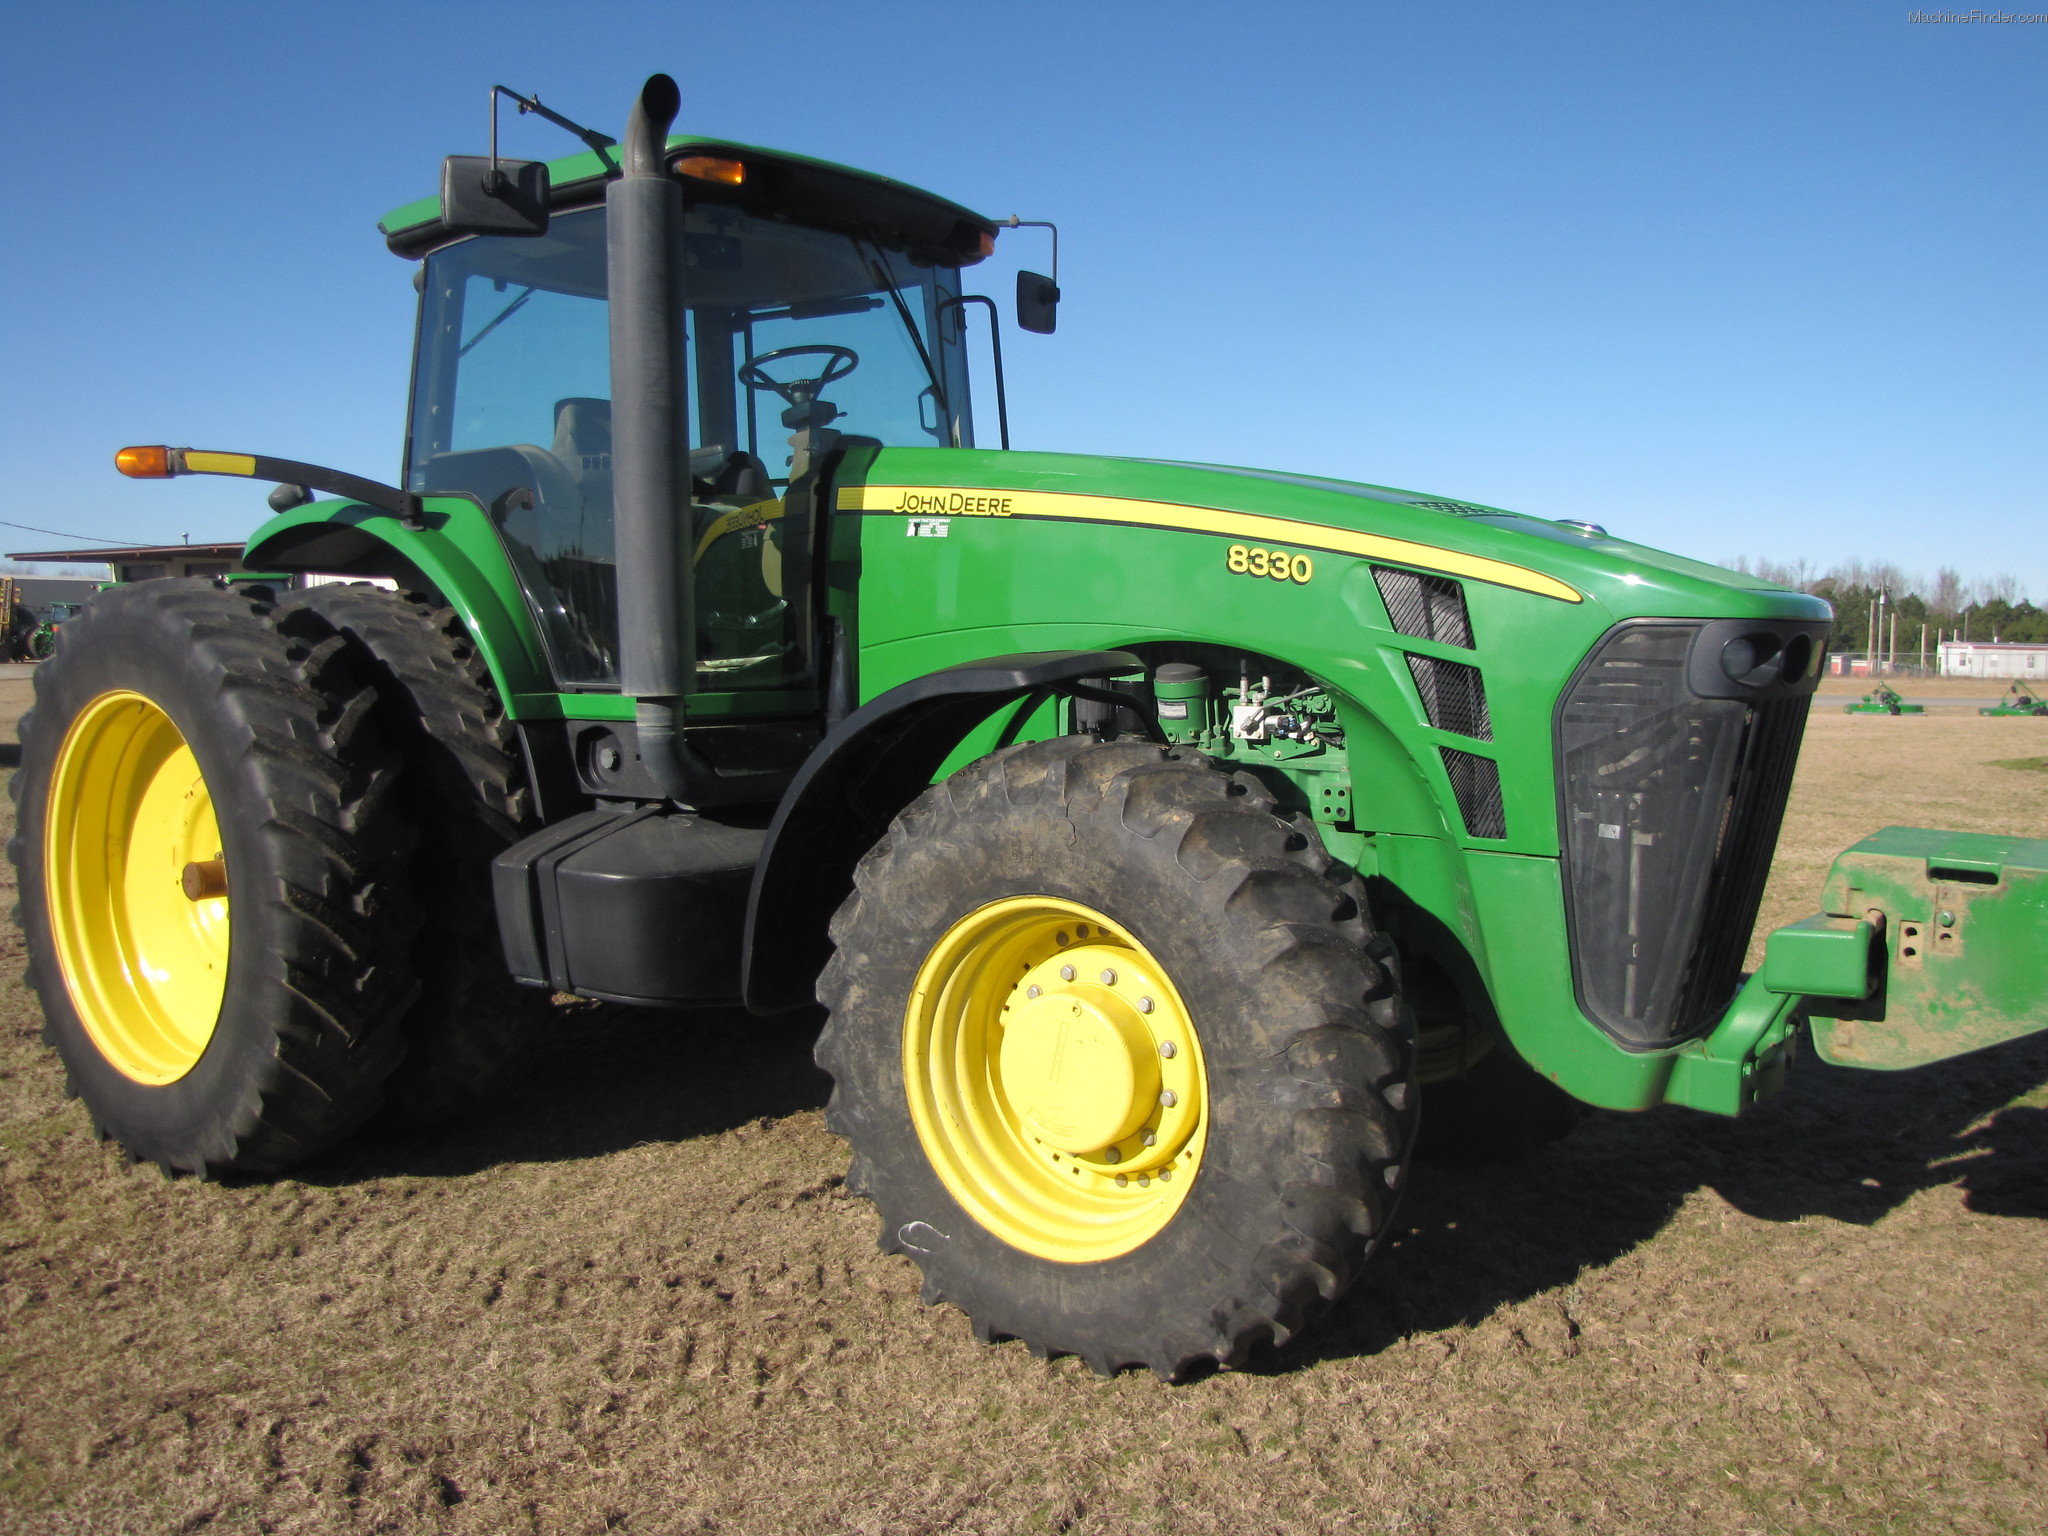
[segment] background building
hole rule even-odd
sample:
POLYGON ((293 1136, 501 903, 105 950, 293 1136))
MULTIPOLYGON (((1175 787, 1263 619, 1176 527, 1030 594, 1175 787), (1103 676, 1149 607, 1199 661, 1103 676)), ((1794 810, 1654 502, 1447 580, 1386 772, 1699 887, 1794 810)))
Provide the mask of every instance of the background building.
POLYGON ((166 576, 203 576, 222 575, 245 570, 240 558, 244 545, 239 541, 230 543, 94 548, 8 554, 10 560, 35 563, 106 564, 115 582, 139 581, 166 576))
POLYGON ((1940 644, 1940 673, 1945 676, 1955 676, 2048 681, 2048 643, 1945 641, 1940 644))
POLYGON ((49 618, 52 607, 59 603, 84 603, 101 586, 101 582, 83 578, 31 577, 16 576, 9 578, 14 582, 21 603, 41 618, 49 618))

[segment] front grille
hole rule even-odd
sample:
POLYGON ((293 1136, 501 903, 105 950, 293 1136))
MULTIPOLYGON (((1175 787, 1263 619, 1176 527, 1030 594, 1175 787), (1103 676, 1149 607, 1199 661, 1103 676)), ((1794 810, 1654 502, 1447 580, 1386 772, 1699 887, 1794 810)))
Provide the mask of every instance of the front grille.
POLYGON ((1811 701, 1811 695, 1775 699, 1756 706, 1746 735, 1706 904, 1703 938, 1685 987, 1680 1021, 1681 1033, 1696 1034, 1717 1019, 1737 989, 1783 819, 1811 701))
POLYGON ((1755 700, 1700 698, 1688 684, 1687 659, 1701 624, 1669 622, 1628 624, 1609 634, 1584 665, 1558 707, 1560 818, 1574 977, 1582 1009, 1620 1041, 1642 1047, 1662 1046, 1698 1033, 1718 1016, 1735 990, 1786 801, 1809 700, 1804 694, 1755 700))
POLYGON ((1431 726, 1484 741, 1493 740, 1483 680, 1478 667, 1443 659, 1410 654, 1405 657, 1431 726))
POLYGON ((1394 568, 1374 566, 1371 570, 1396 632, 1468 649, 1475 645, 1461 585, 1453 580, 1394 568))

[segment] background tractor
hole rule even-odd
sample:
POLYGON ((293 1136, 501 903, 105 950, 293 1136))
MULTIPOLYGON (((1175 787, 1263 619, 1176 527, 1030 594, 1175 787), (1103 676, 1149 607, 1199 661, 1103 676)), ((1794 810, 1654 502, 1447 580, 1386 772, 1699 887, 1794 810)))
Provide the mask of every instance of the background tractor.
POLYGON ((2048 716, 2048 701, 2035 694, 2027 682, 2017 679, 2009 683, 2006 692, 1995 705, 1978 709, 1979 715, 2037 717, 2048 716))
MULTIPOLYGON (((836 1082, 827 1121, 853 1145, 849 1183, 879 1206, 882 1238, 990 1337, 1171 1375, 1290 1337, 1344 1291, 1393 1223, 1425 1110, 1446 1154, 1511 1154, 1567 1131, 1587 1105, 1737 1112, 1778 1087, 1802 1025, 1834 1060, 1910 1066, 2043 1026, 2037 971, 2048 844, 1903 831, 1842 856, 1818 917, 1773 934, 1761 972, 1742 970, 1831 622, 1821 600, 1566 524, 1443 497, 1253 469, 979 449, 965 354, 966 273, 993 249, 997 222, 900 183, 789 154, 671 133, 676 88, 654 76, 619 142, 577 127, 589 151, 551 164, 455 156, 436 195, 386 217, 389 247, 421 265, 411 410, 397 485, 250 453, 140 446, 117 456, 128 475, 228 474, 277 483, 244 558, 252 570, 361 578, 299 586, 164 579, 108 589, 64 627, 24 724, 14 859, 46 1030, 100 1131, 170 1172, 268 1172, 336 1144, 383 1105, 439 1117, 488 1092, 556 991, 629 1003, 828 1011, 817 1054, 836 1082)), ((1018 322, 1051 331, 1057 285, 1025 273, 1018 322)))

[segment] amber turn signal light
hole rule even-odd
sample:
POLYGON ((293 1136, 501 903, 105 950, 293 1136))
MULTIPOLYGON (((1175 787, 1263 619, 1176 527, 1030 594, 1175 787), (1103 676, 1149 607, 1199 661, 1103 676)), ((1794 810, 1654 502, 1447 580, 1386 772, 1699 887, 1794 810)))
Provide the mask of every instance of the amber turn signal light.
POLYGON ((175 474, 168 447, 160 446, 131 446, 120 449, 115 456, 115 466, 122 475, 137 478, 168 478, 175 474))
POLYGON ((700 155, 682 156, 674 162, 674 169, 677 173, 697 179, 735 186, 745 184, 745 165, 738 160, 700 155))

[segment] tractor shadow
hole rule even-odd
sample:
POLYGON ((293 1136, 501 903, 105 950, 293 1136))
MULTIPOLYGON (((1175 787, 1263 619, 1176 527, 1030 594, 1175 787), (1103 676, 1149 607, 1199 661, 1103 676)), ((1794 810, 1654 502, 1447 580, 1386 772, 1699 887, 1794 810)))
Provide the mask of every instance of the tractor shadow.
POLYGON ((740 1009, 654 1010, 606 1004, 562 1004, 517 1073, 484 1103, 445 1125, 418 1129, 387 1117, 371 1123, 352 1142, 295 1174, 317 1185, 343 1185, 396 1176, 453 1177, 508 1163, 577 1161, 598 1158, 636 1145, 683 1142, 823 1107, 831 1081, 811 1060, 821 1015, 808 1012, 763 1020, 740 1009))
MULTIPOLYGON (((1815 1215, 1868 1226, 1922 1190, 1953 1184, 1974 1213, 2023 1219, 2048 1219, 2048 1109, 2011 1103, 2048 1082, 2048 1034, 1907 1073, 1876 1073, 1831 1067, 1805 1051, 1784 1093, 1737 1121, 1677 1109, 1596 1115, 1563 1142, 1523 1162, 1472 1167, 1419 1162, 1392 1242, 1376 1257, 1350 1295, 1297 1346, 1264 1353, 1251 1369, 1285 1375, 1321 1360, 1377 1354, 1406 1335, 1477 1324, 1498 1309, 1569 1284, 1586 1268, 1610 1264, 1657 1235, 1694 1192, 1709 1187, 1745 1215, 1780 1223, 1815 1215)), ((636 1145, 679 1143, 823 1107, 831 1081, 810 1059, 821 1017, 758 1020, 737 1009, 666 1012, 587 1003, 562 1006, 518 1077, 468 1116, 426 1131, 383 1122, 295 1175, 317 1185, 342 1186, 395 1176, 458 1177, 508 1163, 592 1160, 636 1145)))
POLYGON ((2011 1102, 2048 1082, 2048 1036, 2037 1036, 1910 1072, 1884 1073, 1832 1067, 1805 1050, 1783 1094, 1736 1121, 1673 1108, 1632 1115, 1602 1112, 1559 1144, 1521 1163, 1471 1167, 1419 1162, 1393 1245, 1381 1251, 1350 1295, 1299 1346, 1272 1353, 1267 1368, 1285 1372, 1319 1360, 1376 1353, 1406 1334, 1475 1324, 1499 1308, 1568 1284, 1586 1267, 1611 1263, 1658 1233, 1693 1192, 1709 1187, 1747 1216, 1778 1223, 1815 1215, 1860 1225, 1875 1223, 1920 1190, 1955 1184, 1971 1212, 2013 1218, 2048 1219, 2048 1110, 2011 1102))

